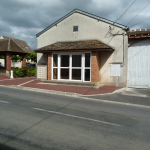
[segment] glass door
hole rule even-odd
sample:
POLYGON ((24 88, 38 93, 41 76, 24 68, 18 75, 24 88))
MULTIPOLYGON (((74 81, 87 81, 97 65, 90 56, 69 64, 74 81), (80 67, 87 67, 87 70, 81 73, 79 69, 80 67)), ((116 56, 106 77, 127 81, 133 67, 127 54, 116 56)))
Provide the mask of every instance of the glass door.
POLYGON ((82 55, 80 54, 77 55, 77 54, 73 55, 72 56, 72 60, 71 75, 71 80, 76 80, 81 81, 82 79, 82 55))
POLYGON ((91 80, 91 54, 89 53, 75 53, 71 54, 65 53, 59 53, 57 54, 53 54, 52 61, 52 79, 55 80, 64 80, 75 81, 79 81, 90 82, 91 80))
POLYGON ((70 55, 60 55, 60 79, 64 79, 69 80, 70 78, 70 74, 69 76, 70 72, 70 55))

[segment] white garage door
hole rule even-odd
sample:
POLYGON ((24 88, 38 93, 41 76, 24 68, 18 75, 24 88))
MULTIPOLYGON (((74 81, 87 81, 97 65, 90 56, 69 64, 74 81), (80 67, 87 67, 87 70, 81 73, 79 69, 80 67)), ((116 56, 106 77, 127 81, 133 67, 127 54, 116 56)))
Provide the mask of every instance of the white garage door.
POLYGON ((137 87, 146 88, 150 88, 150 39, 148 39, 134 44, 129 47, 128 52, 128 87, 137 87))

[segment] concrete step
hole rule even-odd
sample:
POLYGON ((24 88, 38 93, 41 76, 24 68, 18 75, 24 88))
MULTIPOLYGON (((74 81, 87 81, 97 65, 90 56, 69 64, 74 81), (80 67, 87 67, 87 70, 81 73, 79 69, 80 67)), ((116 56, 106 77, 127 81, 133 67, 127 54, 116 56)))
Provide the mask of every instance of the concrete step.
POLYGON ((58 81, 54 80, 56 81, 52 80, 46 80, 42 82, 45 82, 43 83, 58 85, 66 85, 71 86, 84 87, 97 89, 103 86, 104 86, 104 85, 96 83, 87 82, 83 82, 69 81, 58 81))

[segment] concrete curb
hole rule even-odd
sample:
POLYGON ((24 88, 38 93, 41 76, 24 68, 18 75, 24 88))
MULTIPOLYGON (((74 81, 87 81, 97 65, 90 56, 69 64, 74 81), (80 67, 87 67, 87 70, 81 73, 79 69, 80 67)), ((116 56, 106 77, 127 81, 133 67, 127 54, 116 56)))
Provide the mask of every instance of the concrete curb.
POLYGON ((37 92, 44 93, 54 94, 61 95, 72 96, 79 97, 83 95, 76 93, 64 92, 58 91, 48 90, 36 88, 25 87, 21 86, 12 86, 14 85, 10 86, 0 85, 2 87, 11 88, 24 90, 37 92))
MULTIPOLYGON (((10 86, 0 85, 2 87, 17 89, 25 90, 30 91, 38 92, 43 93, 54 94, 67 96, 71 96, 87 100, 91 100, 101 102, 108 103, 117 104, 130 106, 139 107, 146 108, 150 108, 150 106, 137 104, 130 103, 120 102, 107 100, 97 99, 87 97, 83 97, 82 95, 77 93, 61 92, 57 91, 49 90, 34 88, 25 87, 19 86, 10 86)), ((127 88, 122 88, 124 89, 121 89, 114 91, 114 93, 121 92, 125 89, 127 88)), ((107 94, 111 94, 113 93, 109 93, 107 94)))
POLYGON ((125 88, 120 89, 118 90, 113 91, 115 92, 102 94, 88 95, 83 95, 81 94, 68 92, 56 91, 43 89, 35 88, 26 87, 20 86, 11 85, 11 86, 0 85, 1 86, 9 88, 12 88, 24 90, 32 91, 44 93, 56 94, 61 95, 71 96, 80 97, 94 96, 103 95, 107 95, 121 92, 125 90, 125 88))

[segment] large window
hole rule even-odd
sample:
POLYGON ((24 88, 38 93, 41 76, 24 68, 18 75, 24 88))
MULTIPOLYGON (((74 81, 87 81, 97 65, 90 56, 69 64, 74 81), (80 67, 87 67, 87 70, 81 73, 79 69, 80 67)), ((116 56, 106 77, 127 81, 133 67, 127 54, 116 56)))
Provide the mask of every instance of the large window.
POLYGON ((52 60, 53 64, 52 71, 52 79, 55 80, 60 80, 77 81, 81 81, 90 82, 91 80, 91 53, 74 53, 70 54, 66 53, 59 53, 57 54, 53 54, 53 58, 52 60))

